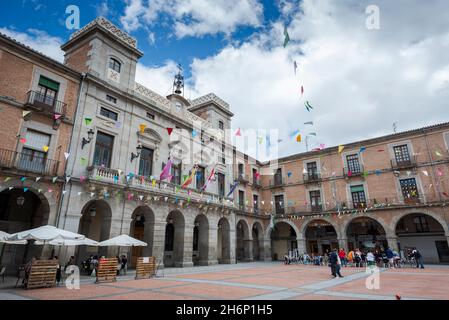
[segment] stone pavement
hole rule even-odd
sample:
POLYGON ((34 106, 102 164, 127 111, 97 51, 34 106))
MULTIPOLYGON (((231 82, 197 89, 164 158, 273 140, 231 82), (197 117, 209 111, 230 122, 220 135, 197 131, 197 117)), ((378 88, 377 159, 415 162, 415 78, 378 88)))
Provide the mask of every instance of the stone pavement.
MULTIPOLYGON (((70 290, 65 287, 29 290, 19 289, 7 284, 0 291, 0 300, 17 300, 21 299, 46 300, 50 299, 59 300, 71 299, 96 300, 204 300, 211 299, 216 300, 227 299, 260 300, 394 300, 397 293, 404 299, 449 299, 449 266, 430 266, 423 270, 410 268, 381 270, 380 277, 380 286, 379 290, 367 289, 365 283, 368 276, 363 268, 343 268, 342 273, 344 278, 333 279, 330 275, 330 269, 326 267, 308 266, 295 264, 287 266, 278 262, 256 262, 202 267, 164 269, 157 278, 142 280, 134 280, 131 272, 126 276, 120 276, 117 282, 113 283, 94 284, 94 278, 82 277, 80 290, 70 290)), ((15 279, 10 279, 11 283, 15 284, 15 279)))

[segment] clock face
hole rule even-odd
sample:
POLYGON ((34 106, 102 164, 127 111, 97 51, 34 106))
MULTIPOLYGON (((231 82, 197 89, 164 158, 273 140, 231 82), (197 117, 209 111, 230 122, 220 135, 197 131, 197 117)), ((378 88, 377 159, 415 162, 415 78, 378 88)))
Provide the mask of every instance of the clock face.
POLYGON ((182 105, 178 102, 177 101, 176 106, 176 107, 179 112, 182 108, 182 105))

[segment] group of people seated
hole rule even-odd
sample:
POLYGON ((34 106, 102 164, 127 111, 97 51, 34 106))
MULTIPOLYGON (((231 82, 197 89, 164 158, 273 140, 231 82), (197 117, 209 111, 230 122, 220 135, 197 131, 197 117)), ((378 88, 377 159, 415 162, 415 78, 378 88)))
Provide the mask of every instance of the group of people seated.
MULTIPOLYGON (((82 260, 81 266, 84 273, 90 276, 96 276, 96 275, 98 268, 99 260, 105 258, 104 256, 92 255, 90 257, 83 261, 82 260)), ((117 275, 120 275, 122 272, 125 276, 126 275, 128 264, 128 260, 126 255, 122 255, 121 257, 117 256, 116 255, 117 263, 117 275)))
MULTIPOLYGON (((65 263, 63 269, 61 266, 58 256, 53 256, 48 259, 49 260, 54 260, 57 262, 56 279, 56 285, 59 286, 61 282, 62 278, 62 271, 66 271, 69 266, 72 265, 76 265, 75 259, 72 255, 66 263, 65 263)), ((28 282, 28 281, 31 271, 33 263, 39 259, 35 257, 32 257, 25 265, 23 268, 24 272, 24 277, 22 281, 22 285, 25 286, 28 282)))

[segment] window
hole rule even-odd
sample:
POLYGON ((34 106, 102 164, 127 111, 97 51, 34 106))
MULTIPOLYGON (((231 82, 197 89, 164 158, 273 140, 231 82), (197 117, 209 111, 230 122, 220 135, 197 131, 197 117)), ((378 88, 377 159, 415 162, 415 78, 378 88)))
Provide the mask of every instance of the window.
POLYGON ((275 210, 276 214, 284 214, 284 196, 282 195, 278 195, 276 196, 275 197, 275 210))
POLYGON ((359 154, 353 154, 351 155, 347 155, 346 157, 347 161, 348 173, 350 172, 353 174, 360 173, 361 171, 358 155, 359 154))
POLYGON ((309 180, 313 179, 317 179, 318 178, 318 174, 317 163, 315 162, 310 162, 306 164, 308 177, 309 180))
POLYGON ((277 185, 282 185, 282 172, 281 168, 278 168, 276 171, 275 175, 274 176, 274 184, 277 185))
POLYGON ((416 230, 416 232, 430 232, 430 229, 427 220, 425 216, 416 216, 415 218, 414 216, 413 222, 415 226, 416 230))
POLYGON ((253 168, 252 171, 253 184, 257 184, 258 180, 257 179, 257 169, 253 168))
POLYGON ((244 207, 244 191, 240 190, 239 191, 238 196, 239 194, 238 202, 239 200, 239 205, 240 209, 243 209, 244 207))
POLYGON ((315 190, 309 192, 311 207, 312 212, 318 212, 322 211, 322 204, 321 199, 320 190, 315 190))
POLYGON ((222 151, 221 160, 222 164, 225 164, 226 163, 225 156, 225 147, 226 149, 225 143, 222 143, 221 150, 222 151))
POLYGON ((43 146, 50 146, 50 135, 49 135, 32 130, 27 130, 26 135, 26 143, 22 149, 22 153, 19 160, 19 168, 24 170, 36 172, 43 172, 45 168, 47 154, 43 150, 43 146))
POLYGON ((407 145, 399 145, 401 146, 396 146, 393 148, 394 150, 395 159, 398 165, 403 164, 408 164, 412 161, 411 160, 409 152, 408 147, 407 145))
POLYGON ((109 95, 106 95, 106 100, 110 102, 115 104, 117 103, 117 99, 116 98, 109 95))
POLYGON ((222 173, 218 173, 218 193, 220 197, 224 197, 225 195, 225 175, 222 173))
POLYGON ((110 135, 101 132, 97 132, 97 137, 95 147, 94 157, 93 164, 97 166, 102 166, 110 168, 111 164, 114 137, 110 135))
POLYGON ((351 186, 351 194, 354 208, 362 208, 366 207, 366 201, 364 189, 363 185, 358 185, 356 186, 351 186))
POLYGON ((174 243, 174 235, 175 229, 174 231, 174 226, 172 223, 168 223, 166 226, 165 235, 165 243, 164 250, 169 252, 173 251, 174 243))
POLYGON ((117 72, 118 73, 122 72, 121 71, 121 63, 117 60, 113 58, 110 58, 109 63, 109 68, 117 72))
POLYGON ((118 119, 118 115, 117 113, 107 109, 103 107, 101 107, 100 111, 100 115, 101 115, 115 121, 119 120, 118 119))
POLYGON ((400 183, 401 189, 404 199, 405 202, 412 201, 418 199, 419 197, 417 186, 415 178, 410 178, 412 179, 406 179, 400 180, 400 183))
POLYGON ((171 170, 171 174, 173 177, 172 181, 174 184, 181 185, 181 164, 177 164, 179 165, 172 165, 171 170))
POLYGON ((205 181, 205 168, 203 167, 199 167, 196 172, 196 188, 199 189, 203 188, 205 181))
POLYGON ((224 122, 223 121, 219 121, 218 124, 218 126, 220 130, 224 130, 224 122))
POLYGON ((139 175, 142 176, 150 176, 152 175, 153 157, 153 150, 148 148, 143 147, 141 153, 140 157, 139 170, 139 175))
POLYGON ((239 177, 243 177, 244 175, 244 164, 240 163, 238 165, 238 173, 239 177))
POLYGON ((59 83, 53 81, 43 76, 40 76, 37 93, 35 99, 35 101, 37 101, 50 106, 54 106, 56 99, 57 93, 59 90, 59 83))
POLYGON ((257 213, 259 208, 259 206, 258 195, 253 195, 253 204, 255 213, 257 213))
POLYGON ((150 119, 155 120, 155 115, 148 112, 146 113, 146 117, 150 119))

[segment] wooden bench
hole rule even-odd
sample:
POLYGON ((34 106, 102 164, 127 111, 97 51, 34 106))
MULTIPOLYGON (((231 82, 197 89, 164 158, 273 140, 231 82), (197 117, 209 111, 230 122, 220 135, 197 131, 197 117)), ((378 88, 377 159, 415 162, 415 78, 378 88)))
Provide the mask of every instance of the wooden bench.
POLYGON ((55 284, 58 265, 58 261, 54 260, 37 260, 32 263, 31 267, 26 284, 25 288, 30 289, 48 287, 53 287, 55 284))
POLYGON ((96 282, 94 283, 107 282, 114 282, 116 281, 117 271, 117 258, 102 258, 104 259, 99 259, 98 267, 96 271, 96 282))
POLYGON ((154 257, 140 257, 137 259, 136 268, 136 274, 135 279, 147 279, 152 277, 156 275, 156 258, 154 257))

